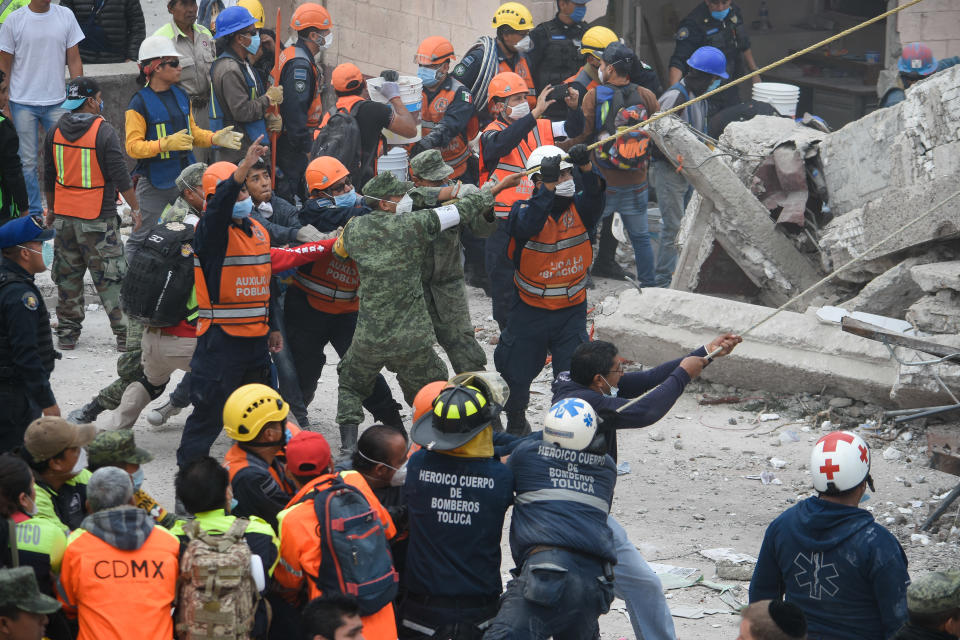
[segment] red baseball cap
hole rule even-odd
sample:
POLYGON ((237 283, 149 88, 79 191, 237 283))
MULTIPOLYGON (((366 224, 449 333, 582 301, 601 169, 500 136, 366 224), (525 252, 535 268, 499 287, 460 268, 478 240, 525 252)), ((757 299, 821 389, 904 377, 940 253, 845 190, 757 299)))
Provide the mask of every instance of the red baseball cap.
POLYGON ((286 444, 285 453, 288 468, 295 475, 313 477, 327 474, 331 459, 331 449, 326 439, 319 433, 307 431, 302 431, 297 434, 286 444))

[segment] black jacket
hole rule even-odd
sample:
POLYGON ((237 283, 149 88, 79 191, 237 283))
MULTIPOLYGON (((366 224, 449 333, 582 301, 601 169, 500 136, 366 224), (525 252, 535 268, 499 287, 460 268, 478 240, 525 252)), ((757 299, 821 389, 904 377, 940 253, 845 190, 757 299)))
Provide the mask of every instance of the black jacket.
POLYGON ((140 0, 61 0, 61 5, 70 9, 74 14, 86 38, 78 44, 83 63, 115 63, 127 60, 137 60, 139 47, 145 36, 145 23, 140 0))
POLYGON ((0 225, 27 212, 28 208, 28 200, 19 152, 19 141, 17 133, 12 121, 4 116, 0 115, 0 225))

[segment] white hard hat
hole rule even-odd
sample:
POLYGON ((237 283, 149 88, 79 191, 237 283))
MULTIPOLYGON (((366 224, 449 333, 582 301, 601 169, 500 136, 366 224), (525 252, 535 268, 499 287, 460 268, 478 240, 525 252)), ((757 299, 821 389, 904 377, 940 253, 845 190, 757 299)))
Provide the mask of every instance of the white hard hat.
POLYGON ((859 435, 846 431, 834 431, 819 439, 811 452, 810 469, 815 489, 820 493, 835 494, 857 487, 868 477, 870 470, 870 453, 868 445, 859 435))
POLYGON ((146 38, 142 41, 139 49, 138 58, 138 62, 143 62, 152 59, 163 57, 175 57, 179 58, 181 55, 177 50, 172 40, 166 37, 154 35, 146 38))
POLYGON ((582 399, 574 398, 567 398, 557 402, 549 409, 544 421, 543 440, 567 449, 581 451, 588 447, 596 434, 598 423, 598 418, 592 406, 582 399))
MULTIPOLYGON (((544 159, 559 156, 562 158, 566 157, 566 153, 558 147, 553 145, 543 145, 533 150, 527 159, 525 168, 529 170, 540 165, 544 159)), ((562 160, 560 166, 561 170, 565 169, 569 169, 573 167, 572 163, 562 160)))

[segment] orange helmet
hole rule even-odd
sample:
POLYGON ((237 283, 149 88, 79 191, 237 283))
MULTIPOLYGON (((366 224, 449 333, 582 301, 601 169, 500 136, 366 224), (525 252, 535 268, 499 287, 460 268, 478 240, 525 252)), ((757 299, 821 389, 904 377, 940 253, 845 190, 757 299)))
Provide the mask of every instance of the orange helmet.
POLYGON ((414 411, 413 420, 415 423, 419 418, 433 409, 433 403, 443 389, 449 385, 448 381, 441 380, 429 383, 422 388, 416 395, 414 399, 413 406, 414 411))
POLYGON ((221 161, 212 164, 207 168, 202 177, 202 187, 204 198, 208 197, 214 193, 218 184, 222 181, 232 177, 237 169, 237 165, 225 161, 221 161))
POLYGON ((506 98, 513 95, 520 94, 526 94, 529 88, 521 76, 513 72, 502 72, 493 77, 489 83, 488 94, 488 98, 506 98))
POLYGON ((349 171, 345 167, 339 160, 333 157, 324 156, 313 159, 309 164, 305 172, 305 178, 309 192, 316 190, 322 190, 330 187, 340 180, 349 175, 349 171))
POLYGON ((292 29, 299 31, 309 27, 313 27, 320 30, 329 30, 333 25, 332 19, 326 8, 319 4, 313 3, 304 3, 297 7, 292 16, 290 24, 292 29))
POLYGON ((335 91, 343 93, 353 91, 361 87, 364 82, 364 78, 362 73, 357 66, 351 63, 345 63, 337 66, 332 73, 332 83, 335 91))
POLYGON ((415 62, 419 65, 427 66, 440 64, 448 60, 455 59, 454 50, 453 45, 445 38, 441 36, 431 36, 422 41, 419 46, 415 58, 415 62))

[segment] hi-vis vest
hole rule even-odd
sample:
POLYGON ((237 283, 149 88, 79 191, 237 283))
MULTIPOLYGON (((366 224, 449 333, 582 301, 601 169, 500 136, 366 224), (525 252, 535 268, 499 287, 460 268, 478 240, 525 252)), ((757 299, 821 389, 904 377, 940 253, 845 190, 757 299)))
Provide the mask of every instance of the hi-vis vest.
MULTIPOLYGON (((491 177, 495 177, 498 183, 508 175, 524 171, 527 159, 532 151, 541 146, 554 144, 551 120, 538 119, 535 127, 521 143, 508 154, 502 157, 496 167, 485 167, 482 152, 483 139, 481 136, 480 171, 480 184, 484 184, 491 177)), ((513 202, 528 199, 533 193, 533 182, 528 177, 524 177, 516 188, 502 191, 496 197, 494 204, 494 212, 498 218, 508 218, 513 202)), ((498 119, 491 123, 484 131, 501 131, 507 128, 508 124, 498 119)))
POLYGON ((281 74, 286 63, 296 58, 306 60, 309 64, 314 74, 315 95, 309 107, 307 115, 307 127, 313 129, 318 127, 323 113, 322 96, 322 92, 323 88, 320 79, 321 75, 316 66, 312 57, 307 54, 302 48, 294 45, 286 48, 280 54, 278 60, 280 69, 279 74, 281 74))
MULTIPOLYGON (((251 458, 253 454, 241 448, 239 444, 234 443, 225 455, 222 466, 228 471, 228 479, 231 484, 238 472, 251 466, 251 458)), ((258 457, 254 462, 267 468, 269 473, 275 482, 289 495, 296 493, 296 488, 282 471, 285 463, 285 457, 279 454, 270 465, 258 457)), ((285 425, 285 432, 288 441, 295 435, 301 432, 301 428, 288 420, 285 425)))
POLYGON ((96 155, 96 138, 101 125, 104 121, 101 116, 97 116, 87 131, 78 139, 72 142, 66 140, 58 126, 53 137, 53 158, 56 170, 54 210, 57 214, 89 220, 97 218, 100 214, 103 202, 105 180, 96 155))
POLYGON ((600 83, 592 78, 586 71, 586 65, 577 72, 577 73, 566 80, 565 83, 578 83, 585 87, 587 91, 596 88, 600 83))
POLYGON ((505 60, 500 60, 497 73, 512 72, 520 76, 524 81, 528 88, 527 94, 526 98, 531 108, 535 108, 537 101, 537 96, 534 79, 527 60, 523 54, 518 53, 517 58, 516 67, 512 68, 505 60))
POLYGON ((359 279, 356 263, 351 258, 342 258, 331 250, 315 261, 299 268, 294 274, 292 284, 306 293, 308 303, 314 308, 324 313, 335 314, 353 313, 358 311, 359 301, 357 294, 359 279))
POLYGON ((516 266, 514 279, 520 299, 531 306, 552 310, 568 308, 584 302, 586 298, 586 274, 592 260, 592 248, 587 231, 575 206, 571 205, 558 219, 548 216, 543 228, 540 232, 518 247, 515 239, 511 238, 507 253, 516 266))
POLYGON ((268 324, 270 292, 270 280, 272 272, 269 236, 263 225, 250 218, 252 233, 249 237, 239 228, 233 225, 229 226, 227 250, 221 269, 219 299, 215 301, 211 300, 199 259, 194 255, 194 273, 198 308, 197 331, 198 337, 202 335, 213 325, 219 326, 227 334, 238 337, 256 337, 266 335, 269 329, 268 324))
POLYGON ((212 63, 209 73, 211 79, 210 86, 210 99, 208 107, 208 113, 211 129, 217 131, 226 126, 231 125, 240 126, 251 143, 262 135, 265 142, 268 138, 265 120, 261 119, 242 123, 227 120, 219 99, 214 88, 212 80, 215 67, 226 59, 230 59, 237 63, 246 82, 251 101, 255 100, 264 93, 259 77, 248 64, 229 52, 225 52, 212 63))
MULTIPOLYGON (((151 184, 159 189, 167 189, 175 186, 175 180, 183 169, 196 161, 191 151, 165 151, 152 158, 141 160, 151 184)), ((164 103, 151 88, 145 87, 137 92, 143 100, 147 110, 145 140, 158 140, 179 130, 174 127, 173 119, 167 110, 164 103)), ((190 122, 190 102, 186 93, 174 85, 169 88, 175 99, 188 132, 192 134, 190 122)))
MULTIPOLYGON (((450 179, 459 178, 467 169, 467 161, 472 153, 469 146, 469 140, 477 135, 480 123, 475 115, 470 119, 466 130, 457 134, 441 152, 444 162, 454 169, 450 179)), ((448 106, 456 99, 458 91, 463 85, 457 81, 451 78, 451 88, 440 90, 432 100, 429 99, 427 92, 423 91, 421 115, 422 127, 428 132, 432 130, 442 121, 448 106)), ((408 151, 413 147, 409 145, 408 151)))

